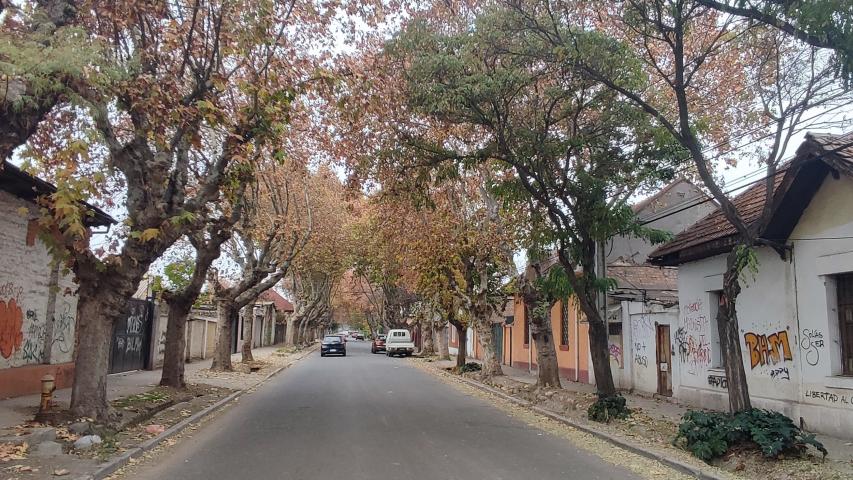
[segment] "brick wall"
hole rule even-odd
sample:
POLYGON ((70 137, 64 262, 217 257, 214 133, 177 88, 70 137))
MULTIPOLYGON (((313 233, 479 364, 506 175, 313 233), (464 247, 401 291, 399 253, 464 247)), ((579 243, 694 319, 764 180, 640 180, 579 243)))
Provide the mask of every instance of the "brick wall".
POLYGON ((75 286, 70 275, 65 275, 57 268, 51 265, 51 257, 46 248, 37 237, 36 225, 32 220, 36 217, 35 205, 0 190, 0 374, 5 369, 32 365, 68 363, 72 361, 75 337, 76 305, 75 286))

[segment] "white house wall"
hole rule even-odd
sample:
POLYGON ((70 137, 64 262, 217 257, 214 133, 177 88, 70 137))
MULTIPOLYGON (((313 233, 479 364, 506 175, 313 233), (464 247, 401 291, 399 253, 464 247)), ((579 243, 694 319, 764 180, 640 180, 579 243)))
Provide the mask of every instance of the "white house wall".
MULTIPOLYGON (((774 250, 762 248, 757 251, 759 267, 754 279, 751 272, 746 272, 742 284, 742 290, 737 302, 739 329, 744 365, 753 399, 764 406, 788 411, 791 402, 796 400, 798 372, 793 361, 797 330, 794 315, 793 275, 791 264, 782 260, 774 250), (762 345, 775 345, 777 355, 769 355, 762 345)), ((683 265, 679 268, 679 319, 673 340, 673 360, 679 363, 679 399, 704 407, 724 410, 728 408, 727 383, 720 353, 719 338, 716 328, 716 298, 713 292, 722 288, 722 274, 725 269, 725 254, 683 265)))
MULTIPOLYGON (((622 388, 655 394, 658 390, 657 355, 657 342, 656 338, 657 326, 662 325, 670 326, 670 336, 673 341, 673 336, 678 327, 678 311, 677 307, 666 308, 660 305, 635 301, 622 301, 624 359, 624 367, 622 371, 622 388)), ((673 369, 673 395, 677 395, 678 387, 677 364, 669 367, 673 369)), ((620 370, 612 369, 616 375, 620 370)))
POLYGON ((853 272, 853 188, 853 180, 845 176, 837 180, 828 175, 821 188, 814 197, 791 235, 794 252, 794 264, 798 292, 796 305, 799 321, 797 348, 798 352, 797 362, 802 374, 802 384, 797 394, 797 401, 801 403, 800 413, 807 427, 823 431, 837 430, 853 437, 853 377, 841 377, 840 337, 836 304, 834 274, 853 272))
MULTIPOLYGON (((833 275, 853 271, 853 180, 843 177, 837 180, 828 176, 799 221, 788 242, 794 248, 788 260, 782 260, 776 252, 768 248, 758 248, 758 271, 754 279, 749 271, 744 273, 743 288, 737 303, 739 335, 750 394, 754 406, 779 410, 814 431, 853 438, 853 377, 842 377, 840 345, 833 275)), ((673 356, 680 365, 678 399, 684 402, 707 408, 726 410, 728 406, 725 373, 719 360, 719 346, 713 318, 716 312, 713 291, 721 289, 726 256, 721 255, 681 265, 679 269, 679 295, 680 311, 677 329, 673 339, 673 356)))

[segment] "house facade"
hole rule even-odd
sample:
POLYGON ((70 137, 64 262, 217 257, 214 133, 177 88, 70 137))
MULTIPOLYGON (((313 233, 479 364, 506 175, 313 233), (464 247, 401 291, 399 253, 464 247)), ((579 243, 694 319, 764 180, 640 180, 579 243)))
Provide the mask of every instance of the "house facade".
MULTIPOLYGON (((10 163, 4 162, 0 175, 0 398, 40 392, 40 379, 47 374, 55 375, 58 389, 70 386, 73 378, 77 304, 76 287, 73 276, 63 271, 63 266, 55 263, 47 247, 39 238, 37 197, 55 192, 54 186, 22 171, 10 163)), ((94 215, 87 220, 89 228, 108 225, 114 221, 103 212, 92 207, 94 215)))
MULTIPOLYGON (((620 235, 607 244, 607 276, 615 281, 615 288, 607 294, 608 347, 614 382, 618 388, 671 395, 671 382, 666 375, 658 375, 656 369, 656 351, 662 348, 669 348, 669 343, 658 341, 657 331, 659 325, 665 326, 676 323, 678 317, 677 268, 653 266, 647 263, 648 254, 656 247, 646 240, 620 235)), ((649 227, 677 234, 715 209, 714 204, 706 201, 705 195, 689 181, 678 178, 647 199, 635 205, 633 209, 639 219, 649 227)), ((595 383, 589 348, 588 325, 576 302, 571 297, 555 302, 550 311, 551 324, 561 377, 571 381, 595 383)), ((530 346, 527 308, 519 298, 515 298, 514 322, 504 329, 504 352, 510 352, 503 364, 524 369, 536 370, 535 344, 530 346)), ((545 268, 555 263, 556 258, 545 261, 545 268)))
MULTIPOLYGON (((742 355, 753 406, 780 411, 807 429, 848 438, 853 435, 853 279, 853 134, 841 135, 809 135, 793 160, 782 168, 774 180, 777 187, 772 206, 772 219, 759 235, 785 246, 778 250, 768 247, 757 248, 758 271, 744 273, 737 307, 742 355)), ((717 211, 651 254, 654 264, 679 267, 678 283, 679 309, 677 323, 669 328, 674 396, 683 403, 725 411, 728 407, 727 384, 715 315, 722 301, 722 280, 727 255, 734 243, 735 231, 717 211)), ((765 191, 764 182, 757 183, 735 199, 735 205, 748 222, 754 221, 764 205, 765 191)))

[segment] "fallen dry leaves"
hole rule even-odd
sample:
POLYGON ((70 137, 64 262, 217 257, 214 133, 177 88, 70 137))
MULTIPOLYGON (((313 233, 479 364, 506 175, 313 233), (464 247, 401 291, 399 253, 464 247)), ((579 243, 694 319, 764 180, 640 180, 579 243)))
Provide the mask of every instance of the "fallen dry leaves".
POLYGON ((15 460, 22 460, 26 459, 26 456, 29 446, 26 442, 20 445, 16 445, 9 443, 4 443, 0 444, 0 462, 7 462, 15 460))

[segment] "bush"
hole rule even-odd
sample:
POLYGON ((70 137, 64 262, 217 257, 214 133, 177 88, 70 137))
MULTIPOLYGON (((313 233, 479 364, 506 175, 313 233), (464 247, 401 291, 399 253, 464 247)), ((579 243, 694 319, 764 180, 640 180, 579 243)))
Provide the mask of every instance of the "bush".
POLYGON ((620 395, 609 396, 600 393, 598 400, 589 407, 588 412, 588 419, 598 422, 608 423, 613 419, 623 419, 628 417, 632 412, 626 407, 626 399, 620 395))
POLYGON ((757 447, 765 457, 774 458, 782 454, 802 455, 810 444, 826 457, 827 451, 821 443, 815 439, 814 435, 804 432, 794 424, 792 420, 780 413, 759 409, 752 409, 732 415, 716 412, 689 411, 683 417, 674 444, 683 441, 683 447, 706 462, 723 455, 735 446, 744 445, 757 447))
POLYGON ((459 369, 459 373, 477 372, 482 370, 482 366, 478 363, 474 362, 468 362, 459 369))

